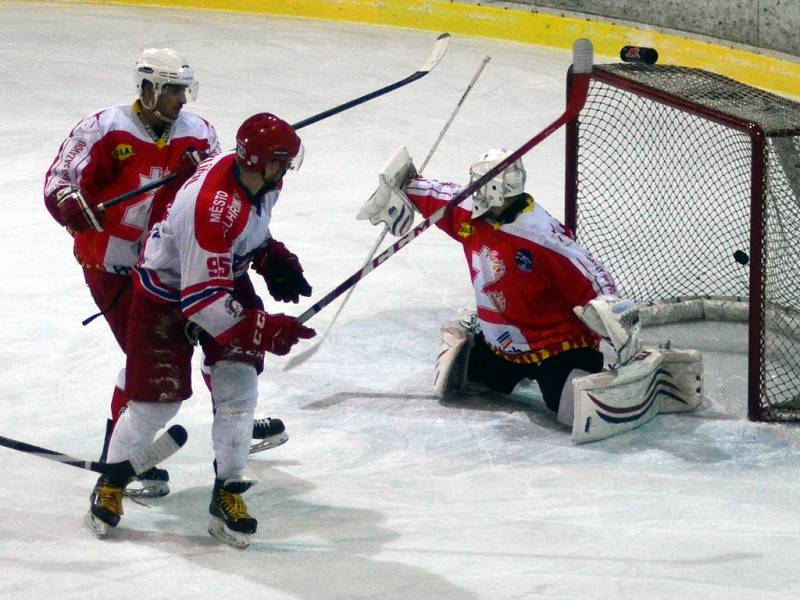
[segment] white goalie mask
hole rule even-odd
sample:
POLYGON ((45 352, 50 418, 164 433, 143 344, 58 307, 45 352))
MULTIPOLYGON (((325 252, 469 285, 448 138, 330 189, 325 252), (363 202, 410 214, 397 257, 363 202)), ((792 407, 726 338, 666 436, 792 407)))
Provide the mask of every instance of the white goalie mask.
POLYGON ((138 97, 145 107, 152 111, 165 85, 185 86, 187 99, 196 100, 199 84, 194 78, 193 70, 186 60, 173 50, 168 48, 149 48, 142 52, 135 65, 135 80, 138 97), (152 103, 147 104, 143 97, 143 81, 148 81, 153 85, 154 97, 152 103))
MULTIPOLYGON (((506 198, 517 196, 525 192, 526 172, 522 163, 521 159, 517 159, 503 171, 497 175, 474 193, 472 215, 473 219, 481 216, 493 207, 503 207, 506 198)), ((479 156, 470 169, 470 184, 476 181, 494 167, 509 156, 511 152, 505 149, 492 149, 479 156)))

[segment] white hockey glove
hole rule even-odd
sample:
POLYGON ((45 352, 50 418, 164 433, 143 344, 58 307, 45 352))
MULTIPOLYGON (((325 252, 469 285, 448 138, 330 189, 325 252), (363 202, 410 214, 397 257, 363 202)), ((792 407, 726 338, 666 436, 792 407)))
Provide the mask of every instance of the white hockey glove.
POLYGON ((639 313, 636 304, 632 301, 611 296, 600 296, 590 301, 583 307, 576 306, 572 310, 584 324, 611 345, 618 355, 618 366, 624 365, 631 361, 641 350, 641 343, 638 338, 640 329, 639 313))
POLYGON ((391 233, 396 236, 401 236, 408 232, 413 224, 415 208, 403 190, 405 183, 416 175, 416 170, 406 147, 400 147, 379 174, 379 186, 360 210, 356 217, 359 221, 368 219, 374 225, 385 223, 391 233))

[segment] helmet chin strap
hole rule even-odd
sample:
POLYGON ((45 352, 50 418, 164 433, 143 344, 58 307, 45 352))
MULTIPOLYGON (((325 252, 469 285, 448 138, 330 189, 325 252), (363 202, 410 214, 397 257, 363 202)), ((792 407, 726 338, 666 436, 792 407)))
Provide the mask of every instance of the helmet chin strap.
POLYGON ((287 172, 287 168, 284 166, 280 177, 273 181, 267 180, 265 176, 265 169, 262 169, 260 172, 261 179, 264 184, 258 193, 261 194, 274 190, 277 186, 278 182, 280 182, 287 172))
POLYGON ((274 181, 269 181, 265 178, 263 170, 260 174, 263 185, 255 196, 260 196, 269 192, 275 189, 277 185, 280 180, 274 181))
POLYGON ((173 124, 176 119, 172 119, 162 114, 156 107, 158 98, 155 98, 151 104, 149 104, 145 101, 143 93, 140 93, 140 102, 143 107, 153 113, 158 119, 167 124, 173 124))
POLYGON ((153 111, 154 115, 162 121, 167 124, 172 124, 174 123, 176 119, 172 119, 164 115, 159 111, 155 109, 153 109, 153 111))

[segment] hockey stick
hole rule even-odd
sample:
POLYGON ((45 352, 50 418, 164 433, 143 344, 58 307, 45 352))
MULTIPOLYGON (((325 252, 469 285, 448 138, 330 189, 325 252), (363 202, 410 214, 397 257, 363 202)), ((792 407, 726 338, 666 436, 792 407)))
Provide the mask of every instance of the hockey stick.
MULTIPOLYGON (((438 36, 428 60, 416 71, 407 77, 389 85, 300 121, 292 125, 293 129, 297 130, 342 112, 400 88, 422 78, 435 68, 444 55, 449 45, 450 36, 447 32, 438 36)), ((97 209, 103 211, 111 207, 166 184, 174 180, 178 176, 174 174, 149 183, 135 190, 130 191, 98 204, 97 209)))
POLYGON ((153 467, 172 455, 185 444, 188 435, 185 429, 180 425, 173 425, 150 445, 134 453, 128 460, 112 463, 99 462, 80 459, 51 450, 9 438, 0 436, 0 445, 19 451, 31 454, 54 461, 103 474, 118 480, 126 480, 153 467))
MULTIPOLYGON (((461 107, 485 67, 492 58, 488 56, 484 56, 480 65, 461 97, 424 160, 419 169, 419 175, 423 172, 439 145, 461 107)), ((310 358, 319 350, 355 289, 355 283, 349 290, 342 301, 323 335, 316 344, 293 357, 286 364, 283 370, 288 371, 298 366, 310 358)), ((364 262, 365 267, 369 263, 385 238, 390 228, 386 224, 364 262)))
POLYGON ((443 218, 446 212, 471 195, 522 156, 578 115, 585 103, 588 90, 593 58, 592 44, 589 40, 581 39, 573 44, 573 62, 572 69, 574 76, 570 96, 564 113, 552 123, 471 184, 464 188, 444 205, 414 228, 404 235, 361 269, 349 277, 297 318, 300 323, 304 323, 373 270, 379 266, 431 226, 443 218))

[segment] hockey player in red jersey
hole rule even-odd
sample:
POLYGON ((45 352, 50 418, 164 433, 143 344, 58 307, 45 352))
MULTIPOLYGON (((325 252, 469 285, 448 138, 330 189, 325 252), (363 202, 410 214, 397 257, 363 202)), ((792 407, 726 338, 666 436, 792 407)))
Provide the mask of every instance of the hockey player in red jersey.
MULTIPOLYGON (((131 399, 112 436, 108 454, 109 461, 121 461, 152 441, 156 433, 177 413, 181 402, 191 396, 191 336, 202 346, 210 374, 215 417, 212 430, 216 474, 210 506, 210 534, 234 546, 245 547, 256 530, 257 520, 249 515, 241 494, 254 483, 243 478, 249 447, 251 421, 257 398, 257 374, 262 371, 265 352, 281 355, 288 353, 293 345, 316 334, 291 317, 281 314, 267 314, 247 275, 250 266, 265 279, 270 294, 278 301, 297 301, 300 295, 309 296, 311 291, 297 257, 269 234, 272 210, 278 198, 286 170, 299 167, 302 157, 302 143, 290 125, 273 115, 262 112, 246 120, 238 130, 236 151, 204 160, 178 193, 165 219, 152 228, 134 272, 135 288, 128 331, 127 391, 131 399)), ((87 516, 88 525, 101 537, 118 522, 122 512, 122 482, 106 478, 96 487, 96 497, 87 516)))
MULTIPOLYGON (((471 384, 509 395, 524 378, 537 381, 546 404, 566 424, 571 425, 571 403, 561 401, 572 392, 567 382, 576 376, 599 372, 604 367, 599 335, 611 341, 622 363, 629 361, 638 351, 638 313, 634 304, 616 297, 616 288, 610 273, 575 242, 571 233, 524 191, 526 176, 521 160, 517 160, 475 193, 450 210, 436 223, 445 233, 462 245, 473 283, 477 310, 444 326, 434 385, 439 397, 471 384)), ((462 190, 459 185, 419 178, 406 150, 402 147, 380 175, 380 186, 357 216, 374 224, 385 223, 395 235, 402 235, 410 229, 415 209, 428 218, 462 190)), ((491 150, 481 155, 470 169, 471 181, 476 181, 510 154, 505 150, 491 150)))
MULTIPOLYGON (((142 52, 135 65, 134 72, 138 98, 133 103, 103 109, 81 121, 62 144, 45 177, 44 188, 45 204, 50 213, 74 238, 74 255, 83 269, 84 278, 94 300, 124 353, 127 349, 127 329, 132 290, 130 271, 136 263, 145 234, 162 217, 180 185, 189 177, 202 157, 220 152, 216 130, 205 119, 182 110, 187 101, 196 97, 197 83, 190 65, 173 50, 152 48, 142 52), (178 174, 175 182, 103 211, 97 204, 171 174, 178 174)), ((101 460, 105 460, 108 440, 115 423, 128 402, 124 368, 119 375, 113 395, 101 460)), ((153 469, 142 477, 141 488, 129 492, 145 495, 165 495, 168 491, 168 474, 163 469, 153 469)), ((269 431, 284 436, 281 420, 261 419, 257 425, 282 431, 269 431)))

